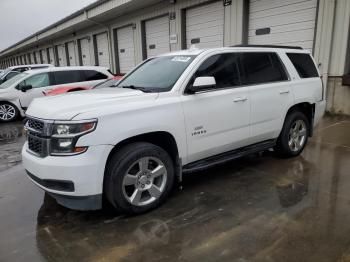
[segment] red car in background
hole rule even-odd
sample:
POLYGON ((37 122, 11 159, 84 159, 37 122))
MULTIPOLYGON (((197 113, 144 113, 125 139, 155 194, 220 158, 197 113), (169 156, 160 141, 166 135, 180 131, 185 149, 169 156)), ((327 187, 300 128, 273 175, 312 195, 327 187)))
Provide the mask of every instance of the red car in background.
POLYGON ((71 92, 79 91, 88 90, 96 88, 101 88, 111 86, 115 84, 121 80, 123 76, 119 75, 117 76, 116 76, 98 84, 92 87, 82 86, 78 85, 72 86, 67 86, 59 87, 49 91, 45 92, 44 93, 45 96, 51 96, 58 95, 71 92))

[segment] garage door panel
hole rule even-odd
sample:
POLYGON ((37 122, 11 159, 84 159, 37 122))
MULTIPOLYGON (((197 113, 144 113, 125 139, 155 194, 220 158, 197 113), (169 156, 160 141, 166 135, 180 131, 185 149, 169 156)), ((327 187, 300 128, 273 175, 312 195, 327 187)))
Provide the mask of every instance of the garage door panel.
POLYGON ((302 2, 308 2, 317 3, 317 0, 297 0, 299 1, 293 0, 282 0, 284 1, 278 0, 258 0, 256 1, 252 0, 250 1, 250 5, 249 7, 252 13, 258 11, 268 10, 282 7, 290 5, 294 5, 299 3, 302 2))
POLYGON ((49 53, 50 59, 49 63, 53 65, 55 64, 55 61, 54 52, 53 48, 49 48, 49 53))
POLYGON ((103 34, 96 35, 97 52, 98 62, 99 66, 110 68, 110 58, 109 51, 108 38, 107 33, 103 33, 103 34))
POLYGON ((90 48, 90 44, 88 39, 81 39, 80 42, 81 53, 81 57, 82 65, 84 66, 88 66, 92 65, 92 62, 90 48))
POLYGON ((118 51, 119 63, 119 69, 121 73, 127 73, 132 70, 135 66, 135 55, 134 38, 134 34, 133 30, 131 26, 127 27, 121 28, 117 30, 118 51))
POLYGON ((59 66, 66 66, 67 64, 66 60, 65 47, 62 45, 58 46, 57 45, 58 60, 59 66))
POLYGON ((146 21, 145 23, 146 45, 147 57, 150 57, 165 53, 170 52, 170 42, 169 38, 170 32, 169 17, 167 16, 162 17, 146 21))
POLYGON ((249 44, 266 44, 289 45, 299 45, 306 49, 312 49, 314 36, 317 4, 317 0, 288 0, 284 1, 270 0, 260 0, 258 1, 250 0, 248 39, 249 44), (262 29, 264 28, 269 28, 266 34, 257 35, 257 29, 262 29))
POLYGON ((292 13, 288 16, 284 14, 278 15, 271 17, 266 17, 259 19, 252 19, 251 18, 249 27, 250 29, 254 29, 268 27, 281 25, 285 25, 295 23, 309 21, 314 21, 314 19, 316 11, 315 9, 308 9, 310 10, 305 10, 298 12, 292 13))
MULTIPOLYGON (((313 29, 314 27, 314 21, 305 21, 307 22, 302 22, 293 24, 276 26, 270 27, 271 31, 271 34, 288 32, 294 33, 292 32, 302 30, 309 29, 313 29)), ((249 32, 248 36, 255 36, 255 30, 249 30, 249 32)))
POLYGON ((274 8, 260 11, 255 12, 254 13, 252 9, 252 12, 256 18, 260 18, 278 15, 280 14, 284 14, 289 15, 287 14, 294 13, 300 11, 309 9, 316 8, 317 4, 316 2, 312 1, 308 1, 306 2, 305 2, 289 5, 278 8, 274 8))
MULTIPOLYGON (((265 41, 279 42, 283 41, 284 42, 290 42, 298 40, 299 41, 304 41, 313 40, 313 34, 314 30, 312 29, 307 29, 309 30, 304 30, 296 31, 291 34, 290 32, 281 33, 277 34, 272 34, 259 36, 255 36, 257 38, 262 39, 260 40, 267 42, 265 41)), ((253 39, 254 39, 254 35, 252 38, 253 39)))
POLYGON ((186 45, 188 49, 192 44, 192 40, 197 39, 200 42, 195 44, 201 48, 218 47, 223 46, 224 30, 224 7, 222 1, 196 7, 186 10, 186 45))
POLYGON ((76 57, 75 46, 74 42, 69 42, 67 45, 68 49, 68 53, 69 61, 70 66, 75 66, 77 65, 76 61, 76 57))

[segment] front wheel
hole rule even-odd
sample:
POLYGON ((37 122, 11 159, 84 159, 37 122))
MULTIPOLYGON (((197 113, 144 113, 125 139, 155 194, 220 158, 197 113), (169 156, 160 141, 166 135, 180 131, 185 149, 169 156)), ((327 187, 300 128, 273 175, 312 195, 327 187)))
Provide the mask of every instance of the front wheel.
POLYGON ((135 214, 143 213, 152 209, 158 206, 165 201, 171 190, 174 182, 174 169, 172 160, 166 151, 155 145, 148 143, 133 143, 121 149, 112 156, 107 165, 104 184, 105 194, 109 202, 118 210, 124 213, 135 214))
POLYGON ((310 125, 308 120, 306 116, 302 112, 298 111, 293 111, 286 116, 285 122, 280 135, 277 141, 276 149, 282 156, 291 157, 299 155, 303 150, 307 142, 310 130, 310 125))
POLYGON ((10 104, 12 103, 2 102, 4 103, 0 103, 0 122, 9 122, 13 121, 17 119, 19 115, 19 112, 15 105, 10 104))

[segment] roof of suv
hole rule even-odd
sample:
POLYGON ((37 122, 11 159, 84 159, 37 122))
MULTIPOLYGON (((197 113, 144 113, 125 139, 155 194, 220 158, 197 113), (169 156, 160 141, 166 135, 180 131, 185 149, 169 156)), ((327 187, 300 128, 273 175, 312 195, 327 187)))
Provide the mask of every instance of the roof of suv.
POLYGON ((65 67, 52 67, 40 69, 32 70, 25 71, 29 74, 34 74, 50 72, 65 71, 85 70, 94 70, 100 72, 104 72, 108 71, 108 69, 104 67, 96 66, 69 66, 65 67))
POLYGON ((197 48, 194 46, 189 49, 172 52, 165 54, 164 54, 160 56, 181 55, 198 55, 204 52, 208 52, 224 50, 241 51, 278 51, 302 53, 310 53, 310 51, 300 48, 302 47, 288 46, 284 46, 264 45, 236 45, 238 46, 224 47, 215 48, 201 49, 197 48))
POLYGON ((40 67, 54 67, 53 65, 49 64, 27 64, 29 65, 24 65, 12 66, 8 67, 11 69, 15 69, 29 67, 33 68, 40 67))

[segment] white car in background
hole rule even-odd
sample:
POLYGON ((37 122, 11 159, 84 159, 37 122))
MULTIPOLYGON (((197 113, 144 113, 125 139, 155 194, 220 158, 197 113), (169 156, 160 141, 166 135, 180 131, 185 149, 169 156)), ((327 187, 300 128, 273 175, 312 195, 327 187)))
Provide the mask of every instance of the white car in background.
POLYGON ((17 117, 25 115, 25 111, 28 107, 34 98, 40 97, 44 96, 44 92, 47 92, 55 88, 69 84, 78 83, 82 84, 85 86, 93 86, 113 76, 107 68, 99 67, 52 67, 44 69, 32 70, 20 73, 4 83, 0 85, 0 122, 9 122, 15 120, 17 117))
POLYGON ((0 84, 1 84, 7 81, 20 73, 30 70, 42 69, 52 67, 54 66, 50 64, 33 64, 31 65, 27 65, 11 66, 4 70, 0 70, 0 84))

